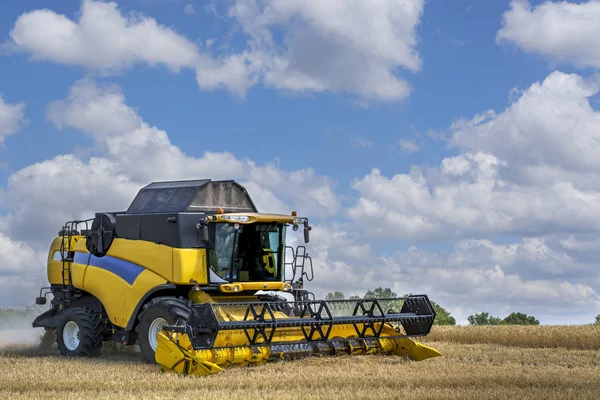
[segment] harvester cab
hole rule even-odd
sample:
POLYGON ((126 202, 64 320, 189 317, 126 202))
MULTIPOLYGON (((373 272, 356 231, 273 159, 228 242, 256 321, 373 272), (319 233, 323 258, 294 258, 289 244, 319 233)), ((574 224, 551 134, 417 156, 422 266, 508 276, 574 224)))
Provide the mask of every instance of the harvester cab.
POLYGON ((159 363, 162 369, 187 374, 206 375, 231 365, 258 364, 275 359, 324 354, 392 353, 418 360, 440 355, 437 351, 408 338, 429 334, 436 313, 426 295, 384 300, 374 299, 331 301, 317 300, 303 285, 314 278, 312 262, 304 244, 293 247, 287 245, 288 226, 295 232, 302 228, 305 244, 310 241, 309 220, 292 212, 288 215, 259 212, 244 187, 236 182, 204 180, 155 182, 141 188, 126 211, 97 213, 93 219, 68 222, 53 241, 48 252, 47 276, 50 286, 43 288, 36 302, 45 305, 45 294, 52 293, 51 307, 33 321, 33 325, 55 334, 60 354, 71 356, 97 356, 104 340, 112 340, 125 345, 138 344, 145 361, 159 363))

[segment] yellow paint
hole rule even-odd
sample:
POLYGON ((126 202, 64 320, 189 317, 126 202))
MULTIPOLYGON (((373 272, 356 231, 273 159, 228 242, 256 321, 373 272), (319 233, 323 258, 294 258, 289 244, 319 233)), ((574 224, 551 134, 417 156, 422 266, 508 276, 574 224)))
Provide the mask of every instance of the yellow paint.
MULTIPOLYGON (((212 297, 205 292, 201 290, 197 290, 191 289, 188 295, 188 297, 194 304, 203 303, 214 303, 214 301, 212 297)), ((234 301, 236 300, 231 300, 234 301)))
MULTIPOLYGON (((76 288, 84 290, 97 298, 103 305, 111 322, 119 327, 125 327, 138 303, 145 294, 154 287, 169 282, 160 273, 172 277, 172 248, 147 242, 137 241, 131 241, 124 239, 115 239, 107 255, 145 266, 145 268, 131 285, 127 282, 112 272, 93 266, 76 263, 67 263, 67 267, 71 267, 72 283, 76 288), (130 254, 126 254, 126 248, 132 248, 130 254)), ((62 284, 63 263, 60 259, 60 244, 63 238, 57 237, 52 243, 48 257, 48 275, 50 284, 62 284), (58 254, 58 260, 54 260, 56 251, 58 254)), ((72 251, 87 253, 84 236, 74 237, 72 244, 72 251)))
POLYGON ((209 284, 207 279, 206 250, 204 249, 183 249, 175 248, 173 251, 173 259, 172 263, 175 267, 173 271, 173 276, 172 281, 176 284, 190 284, 191 280, 196 280, 201 285, 209 284))
POLYGON ((86 277, 83 287, 84 290, 90 293, 100 300, 106 311, 111 322, 116 325, 122 327, 127 324, 127 317, 124 312, 125 306, 125 300, 127 293, 131 287, 127 282, 111 272, 94 266, 87 266, 86 277))
POLYGON ((128 322, 137 305, 142 298, 148 291, 157 286, 167 283, 167 281, 163 278, 149 270, 144 270, 136 279, 130 289, 126 292, 124 314, 128 322))
POLYGON ((54 260, 55 254, 60 250, 61 237, 55 237, 50 246, 47 258, 47 276, 50 284, 60 284, 61 280, 62 262, 54 260))
POLYGON ((141 272, 132 285, 113 273, 109 271, 93 266, 88 266, 83 287, 83 289, 98 298, 105 308, 110 321, 114 324, 120 327, 125 327, 129 320, 138 303, 149 290, 159 285, 166 283, 166 280, 149 270, 145 270, 141 272))
POLYGON ((266 252, 263 257, 263 262, 265 265, 265 270, 275 277, 276 277, 277 264, 273 253, 272 254, 272 249, 267 248, 262 248, 264 249, 262 250, 266 252))
MULTIPOLYGON (((67 256, 66 251, 68 247, 67 238, 58 236, 52 241, 47 258, 47 273, 49 284, 63 284, 63 263, 61 260, 61 243, 65 242, 65 256, 67 256)), ((65 262, 66 268, 71 268, 72 274, 71 278, 73 284, 77 287, 81 287, 81 286, 85 272, 85 266, 81 266, 73 265, 69 262, 65 262)), ((82 236, 73 236, 71 239, 71 252, 78 248, 81 248, 82 242, 85 243, 85 238, 82 236)))
POLYGON ((180 346, 176 343, 164 332, 160 332, 157 336, 158 345, 155 354, 155 361, 162 366, 162 371, 173 371, 182 374, 200 376, 204 376, 220 372, 222 369, 214 363, 199 359, 191 352, 180 346))
POLYGON ((163 245, 141 240, 132 240, 120 238, 116 238, 113 242, 107 254, 107 255, 122 259, 142 266, 169 281, 173 281, 173 248, 169 246, 163 245))

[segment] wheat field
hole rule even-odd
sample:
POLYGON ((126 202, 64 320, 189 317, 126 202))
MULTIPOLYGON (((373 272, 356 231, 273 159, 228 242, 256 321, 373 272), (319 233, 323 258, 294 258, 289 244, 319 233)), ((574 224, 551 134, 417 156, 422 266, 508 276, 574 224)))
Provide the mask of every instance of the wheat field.
POLYGON ((30 345, 0 345, 0 399, 46 399, 50 398, 121 399, 147 398, 152 399, 255 399, 517 399, 600 399, 600 326, 548 326, 524 327, 495 326, 491 327, 436 327, 423 342, 440 350, 444 356, 419 362, 413 362, 391 356, 346 356, 304 359, 291 362, 275 362, 256 367, 232 368, 210 377, 187 377, 159 372, 157 367, 140 362, 135 348, 121 349, 109 344, 98 359, 68 359, 56 356, 54 350, 42 352, 30 345))

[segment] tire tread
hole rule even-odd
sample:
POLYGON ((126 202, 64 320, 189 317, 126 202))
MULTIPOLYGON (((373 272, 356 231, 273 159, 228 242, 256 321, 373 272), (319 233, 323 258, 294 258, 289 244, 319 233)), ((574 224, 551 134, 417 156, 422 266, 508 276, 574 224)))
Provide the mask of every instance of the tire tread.
POLYGON ((148 362, 152 362, 150 355, 147 350, 145 351, 140 341, 145 333, 141 332, 145 316, 151 309, 161 309, 165 310, 173 317, 174 323, 184 323, 187 319, 189 315, 191 307, 191 301, 182 297, 168 296, 164 296, 160 297, 156 297, 145 304, 138 316, 138 322, 135 331, 138 337, 137 341, 144 359, 148 362))
POLYGON ((83 345, 81 349, 74 351, 68 350, 62 341, 62 333, 56 335, 57 346, 62 355, 89 357, 94 357, 99 355, 103 340, 103 321, 95 315, 93 311, 87 308, 81 307, 75 307, 65 311, 61 319, 66 319, 75 320, 79 326, 80 336, 80 341, 83 345))

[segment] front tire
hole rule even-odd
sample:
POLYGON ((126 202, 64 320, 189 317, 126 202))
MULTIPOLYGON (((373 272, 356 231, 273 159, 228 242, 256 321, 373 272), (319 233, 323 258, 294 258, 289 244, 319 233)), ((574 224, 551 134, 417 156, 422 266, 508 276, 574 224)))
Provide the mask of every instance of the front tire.
POLYGON ((136 329, 138 336, 138 343, 144 360, 149 363, 155 363, 155 353, 157 342, 156 335, 162 330, 162 326, 169 325, 181 324, 185 323, 189 315, 190 308, 186 299, 169 296, 155 298, 147 303, 144 307, 138 318, 139 322, 136 329))
POLYGON ((75 307, 67 310, 60 316, 56 331, 56 340, 59 352, 62 356, 79 357, 91 357, 99 355, 103 339, 103 327, 101 318, 90 310, 85 308, 75 307))

